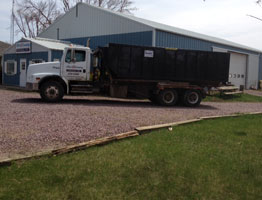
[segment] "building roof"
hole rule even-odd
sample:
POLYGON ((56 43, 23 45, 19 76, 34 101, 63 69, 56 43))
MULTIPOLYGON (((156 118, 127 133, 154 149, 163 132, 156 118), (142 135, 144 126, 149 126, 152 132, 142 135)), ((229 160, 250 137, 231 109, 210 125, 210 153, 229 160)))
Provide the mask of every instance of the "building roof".
MULTIPOLYGON (((128 20, 131 20, 149 27, 153 28, 153 29, 171 33, 176 34, 177 34, 201 40, 215 43, 229 46, 245 50, 262 53, 262 50, 257 49, 243 45, 223 39, 191 31, 171 26, 156 22, 141 18, 131 15, 113 11, 108 9, 90 5, 90 4, 82 2, 81 2, 77 4, 81 4, 94 9, 98 9, 108 13, 122 17, 128 20)), ((62 19, 66 15, 70 12, 70 11, 61 16, 52 24, 45 30, 41 33, 40 34, 40 35, 50 28, 56 23, 62 19)), ((70 9, 72 10, 74 7, 70 9)))
POLYGON ((37 37, 35 38, 24 38, 21 40, 25 40, 30 41, 43 47, 54 50, 63 50, 67 47, 70 47, 71 45, 71 43, 69 42, 57 40, 52 39, 42 38, 37 37))
POLYGON ((175 27, 156 22, 152 21, 126 14, 109 10, 104 8, 93 6, 86 3, 82 3, 87 6, 98 9, 100 9, 106 12, 110 12, 112 14, 129 19, 153 28, 161 31, 168 32, 185 36, 202 40, 216 43, 234 47, 251 51, 258 52, 262 53, 262 50, 257 49, 243 45, 233 42, 223 39, 195 32, 175 27))
POLYGON ((0 41, 0 56, 3 54, 6 49, 10 47, 10 44, 0 41))

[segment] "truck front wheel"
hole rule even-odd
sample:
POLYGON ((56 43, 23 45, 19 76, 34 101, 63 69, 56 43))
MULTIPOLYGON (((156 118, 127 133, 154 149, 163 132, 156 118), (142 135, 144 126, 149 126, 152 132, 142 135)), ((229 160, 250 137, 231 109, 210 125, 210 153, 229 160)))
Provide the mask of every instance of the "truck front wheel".
POLYGON ((48 81, 44 83, 43 83, 40 88, 40 95, 43 100, 49 102, 56 102, 60 101, 63 97, 64 95, 64 91, 63 87, 59 82, 53 81, 48 81))
POLYGON ((178 100, 178 95, 176 90, 170 89, 166 89, 161 91, 160 92, 158 96, 158 102, 162 105, 168 106, 172 106, 176 104, 178 100))
POLYGON ((197 106, 199 105, 202 99, 202 97, 199 91, 195 90, 187 90, 187 92, 186 90, 184 94, 183 103, 187 106, 192 107, 197 106))

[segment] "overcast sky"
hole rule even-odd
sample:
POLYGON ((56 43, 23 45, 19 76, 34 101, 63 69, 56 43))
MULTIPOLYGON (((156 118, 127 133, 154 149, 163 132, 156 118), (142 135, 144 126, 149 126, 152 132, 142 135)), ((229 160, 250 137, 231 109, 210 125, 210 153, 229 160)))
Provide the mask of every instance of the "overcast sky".
MULTIPOLYGON (((133 13, 135 16, 166 24, 185 29, 221 38, 249 46, 255 48, 262 49, 262 21, 257 20, 247 16, 249 14, 262 18, 262 7, 255 4, 255 0, 206 0, 204 3, 203 0, 138 0, 134 0, 135 6, 139 9, 133 13)), ((0 0, 0 40, 9 42, 10 38, 10 23, 11 1, 4 0, 0 0)), ((20 39, 18 35, 15 40, 20 39)))

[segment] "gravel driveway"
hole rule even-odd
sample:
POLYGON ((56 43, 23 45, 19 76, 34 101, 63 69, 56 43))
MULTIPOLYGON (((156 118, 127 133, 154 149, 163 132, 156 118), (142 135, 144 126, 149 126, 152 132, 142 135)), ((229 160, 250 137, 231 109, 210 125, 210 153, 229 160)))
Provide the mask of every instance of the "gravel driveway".
POLYGON ((45 103, 40 100, 39 94, 35 93, 27 93, 0 89, 0 160, 7 158, 30 154, 34 152, 39 152, 65 146, 66 145, 89 141, 89 140, 113 135, 133 130, 135 127, 174 122, 204 116, 228 114, 243 112, 247 112, 262 111, 262 103, 202 103, 198 108, 172 107, 171 108, 156 106, 147 101, 129 100, 120 100, 111 98, 78 96, 66 97, 62 103, 52 104, 45 103))

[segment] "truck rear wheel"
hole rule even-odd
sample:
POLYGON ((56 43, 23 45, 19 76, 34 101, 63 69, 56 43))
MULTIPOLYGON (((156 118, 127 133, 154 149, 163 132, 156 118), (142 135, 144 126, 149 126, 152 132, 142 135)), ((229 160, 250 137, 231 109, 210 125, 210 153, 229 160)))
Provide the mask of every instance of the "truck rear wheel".
POLYGON ((184 105, 191 107, 198 106, 200 103, 202 99, 202 97, 199 91, 195 90, 187 90, 186 92, 185 90, 183 101, 184 105))
POLYGON ((57 102, 61 100, 63 98, 64 94, 64 89, 62 85, 58 82, 54 81, 47 82, 43 83, 43 84, 40 88, 40 95, 43 100, 49 102, 57 102))
POLYGON ((172 106, 176 104, 178 100, 178 95, 176 90, 170 89, 166 89, 161 91, 160 92, 158 96, 158 102, 162 105, 168 106, 172 106))

